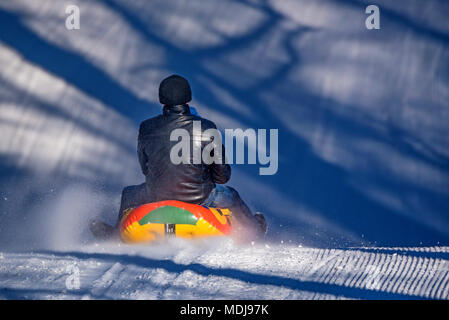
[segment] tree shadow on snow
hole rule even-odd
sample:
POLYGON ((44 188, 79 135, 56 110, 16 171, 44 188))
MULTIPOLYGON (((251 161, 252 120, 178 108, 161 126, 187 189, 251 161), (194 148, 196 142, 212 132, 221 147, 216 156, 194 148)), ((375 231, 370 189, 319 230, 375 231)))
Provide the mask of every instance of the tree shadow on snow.
MULTIPOLYGON (((260 5, 243 2, 264 14, 265 20, 252 31, 226 40, 224 44, 209 48, 187 49, 176 46, 162 36, 124 2, 104 0, 102 5, 113 11, 147 42, 162 48, 166 56, 166 69, 185 75, 191 82, 197 100, 248 127, 259 128, 279 128, 280 167, 277 175, 269 177, 258 177, 256 168, 247 165, 240 168, 255 178, 257 183, 267 187, 266 195, 252 194, 245 185, 235 187, 254 199, 270 200, 270 188, 279 192, 288 201, 317 213, 330 227, 326 227, 304 224, 298 215, 310 215, 313 222, 314 213, 294 212, 282 208, 282 203, 278 204, 279 210, 265 209, 262 200, 256 206, 267 214, 273 239, 283 238, 284 230, 276 227, 280 224, 288 225, 285 229, 302 240, 306 245, 339 247, 353 245, 370 245, 399 246, 449 244, 449 234, 423 223, 420 216, 423 209, 441 216, 449 211, 448 194, 392 176, 384 167, 374 167, 363 173, 328 161, 317 155, 309 141, 299 135, 277 116, 277 112, 289 113, 296 122, 298 113, 307 115, 297 127, 317 120, 334 131, 361 140, 382 143, 401 153, 404 157, 422 162, 444 174, 449 174, 449 160, 413 135, 390 124, 370 119, 365 120, 369 124, 358 122, 354 114, 359 108, 356 103, 343 105, 334 99, 310 91, 292 80, 279 89, 276 85, 283 82, 294 69, 303 66, 301 54, 294 46, 295 41, 320 30, 303 25, 285 31, 278 51, 287 55, 286 62, 282 63, 268 76, 259 81, 254 73, 247 75, 255 84, 244 88, 225 76, 221 76, 205 67, 205 60, 218 61, 223 55, 242 51, 259 42, 283 22, 284 17, 264 2, 260 5), (211 92, 201 79, 206 80, 231 94, 240 102, 251 107, 252 114, 243 115, 211 92), (365 184, 371 184, 402 201, 406 204, 398 209, 370 197, 362 190, 365 184), (262 93, 274 91, 283 110, 274 110, 262 97, 262 93), (328 106, 343 107, 356 111, 352 114, 341 115, 328 106), (361 238, 355 241, 339 233, 338 229, 344 229, 361 238), (416 148, 419 144, 426 152, 416 148), (420 199, 418 207, 414 199, 420 199), (383 129, 381 133, 374 127, 383 129)), ((159 107, 140 98, 82 55, 51 43, 37 34, 22 21, 20 16, 0 9, 0 28, 9 31, 0 33, 0 41, 18 51, 28 61, 63 79, 87 95, 96 99, 132 120, 136 125, 150 113, 159 111, 159 107)), ((235 270, 224 270, 228 276, 259 283, 280 285, 284 282, 292 288, 316 288, 324 292, 343 292, 349 296, 381 298, 391 295, 367 290, 304 282, 280 277, 255 275, 235 270)), ((448 42, 447 35, 419 25, 410 19, 392 11, 384 10, 386 19, 434 41, 448 42)), ((216 272, 198 264, 188 267, 200 272, 216 272)), ((37 104, 43 110, 50 111, 58 108, 47 104, 37 104)), ((216 62, 223 69, 236 69, 234 65, 216 62)), ((155 261, 168 268, 177 268, 176 264, 155 261)), ((347 5, 363 6, 361 2, 346 1, 347 5)), ((354 158, 369 156, 355 153, 354 158)), ((95 128, 87 127, 88 131, 95 132, 95 128)), ((12 167, 2 162, 1 167, 12 167)), ((109 188, 119 190, 118 185, 109 188)), ((141 259, 134 263, 145 263, 141 259)))

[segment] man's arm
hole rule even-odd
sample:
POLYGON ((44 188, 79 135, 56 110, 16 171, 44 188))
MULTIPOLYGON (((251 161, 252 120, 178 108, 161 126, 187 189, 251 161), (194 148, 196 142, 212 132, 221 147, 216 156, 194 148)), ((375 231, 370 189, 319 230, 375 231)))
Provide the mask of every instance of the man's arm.
POLYGON ((211 173, 213 181, 218 184, 224 184, 229 181, 231 174, 231 168, 229 164, 225 163, 225 149, 223 145, 222 146, 222 163, 212 163, 211 166, 211 173))
MULTIPOLYGON (((226 163, 225 156, 225 148, 221 141, 217 139, 213 139, 212 144, 213 142, 214 146, 212 150, 212 154, 220 146, 216 145, 219 143, 221 147, 221 154, 218 158, 217 164, 215 161, 210 164, 211 177, 214 183, 220 184, 224 184, 229 181, 231 174, 231 169, 230 165, 226 163)), ((206 129, 213 129, 217 130, 216 124, 209 120, 205 120, 202 126, 206 129)))
POLYGON ((137 151, 139 163, 143 174, 146 176, 148 172, 147 163, 148 159, 146 154, 144 150, 144 145, 142 141, 143 133, 143 123, 140 124, 139 131, 138 140, 137 151))

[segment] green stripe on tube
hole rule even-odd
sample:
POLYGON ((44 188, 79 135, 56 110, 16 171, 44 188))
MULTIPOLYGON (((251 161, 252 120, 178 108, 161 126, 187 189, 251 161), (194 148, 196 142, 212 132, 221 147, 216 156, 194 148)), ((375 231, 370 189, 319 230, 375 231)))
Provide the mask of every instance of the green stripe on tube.
POLYGON ((172 206, 162 206, 150 212, 141 219, 139 221, 139 225, 144 225, 149 223, 172 224, 185 224, 196 225, 198 220, 193 214, 188 211, 184 209, 172 206))

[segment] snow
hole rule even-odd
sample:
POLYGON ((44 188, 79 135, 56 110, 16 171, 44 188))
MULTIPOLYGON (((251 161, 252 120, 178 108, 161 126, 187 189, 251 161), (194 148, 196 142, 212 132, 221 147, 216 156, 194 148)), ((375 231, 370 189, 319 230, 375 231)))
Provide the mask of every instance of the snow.
POLYGON ((444 0, 380 0, 381 30, 367 31, 364 23, 367 0, 290 0, 282 1, 234 0, 155 0, 74 0, 69 3, 81 7, 81 29, 69 31, 65 27, 67 0, 0 1, 0 51, 0 297, 9 298, 97 299, 102 298, 147 299, 227 298, 262 299, 381 298, 448 298, 449 198, 449 69, 448 2, 444 0), (230 185, 237 189, 253 210, 265 213, 269 226, 266 242, 243 248, 224 240, 209 244, 177 242, 151 247, 132 247, 114 244, 95 244, 85 227, 89 218, 99 218, 110 223, 115 222, 122 187, 143 182, 136 157, 136 141, 139 122, 161 112, 156 90, 161 79, 174 72, 188 77, 193 89, 193 104, 201 115, 214 121, 221 130, 238 128, 279 129, 279 170, 275 176, 260 176, 255 165, 234 165, 230 185), (67 289, 66 280, 79 271, 81 289, 67 289))
POLYGON ((302 248, 295 245, 280 244, 239 246, 228 240, 221 240, 192 243, 179 240, 153 246, 132 246, 112 244, 100 244, 68 249, 61 251, 5 252, 0 255, 0 297, 4 299, 423 299, 430 298, 449 299, 449 247, 405 248, 362 248, 330 249, 302 248), (71 289, 66 284, 73 271, 73 266, 79 270, 79 288, 71 289))

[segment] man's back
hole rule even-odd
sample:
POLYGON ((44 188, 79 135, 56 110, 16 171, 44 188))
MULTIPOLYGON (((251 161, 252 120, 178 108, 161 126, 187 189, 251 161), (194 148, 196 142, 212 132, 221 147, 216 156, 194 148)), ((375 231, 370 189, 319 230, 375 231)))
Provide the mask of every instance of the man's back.
POLYGON ((228 164, 222 164, 225 157, 225 151, 216 131, 210 130, 204 135, 204 131, 217 128, 213 122, 192 114, 188 105, 192 98, 190 86, 186 79, 178 75, 173 75, 164 79, 159 86, 159 100, 163 106, 163 114, 145 121, 140 124, 138 143, 138 157, 142 171, 146 178, 145 183, 125 187, 122 192, 120 207, 116 228, 94 221, 90 225, 91 232, 103 238, 110 237, 118 227, 129 209, 136 208, 147 203, 165 200, 176 200, 193 203, 215 208, 227 208, 233 213, 233 230, 245 230, 241 234, 243 238, 252 239, 252 235, 264 235, 266 231, 266 225, 265 218, 260 214, 252 215, 251 211, 234 188, 227 186, 216 186, 216 184, 224 184, 230 179, 231 169, 228 164), (185 142, 189 144, 190 150, 185 151, 185 142))
MULTIPOLYGON (((209 195, 216 183, 224 184, 229 180, 231 171, 230 166, 226 164, 214 164, 208 165, 204 163, 194 164, 193 157, 193 147, 192 140, 199 141, 200 137, 193 136, 193 125, 195 120, 200 123, 202 132, 208 129, 216 128, 215 123, 190 113, 188 105, 175 105, 177 106, 164 107, 163 114, 145 121, 141 123, 139 131, 138 150, 139 162, 146 179, 149 201, 172 200, 178 200, 193 203, 202 203, 209 195), (190 158, 189 164, 174 164, 170 156, 172 149, 179 141, 171 141, 170 136, 174 129, 185 129, 190 135, 190 158)), ((205 141, 201 141, 201 150, 205 147, 205 141)))

